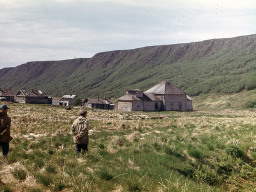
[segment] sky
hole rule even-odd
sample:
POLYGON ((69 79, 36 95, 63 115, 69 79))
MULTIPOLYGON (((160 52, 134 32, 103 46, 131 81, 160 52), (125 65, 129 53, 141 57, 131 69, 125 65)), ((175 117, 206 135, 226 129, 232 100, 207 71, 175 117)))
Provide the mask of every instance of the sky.
POLYGON ((165 45, 194 42, 210 39, 221 38, 226 38, 247 35, 256 34, 256 0, 139 0, 0 0, 0 69, 8 67, 14 67, 27 62, 36 61, 63 60, 77 58, 92 58, 96 53, 117 50, 124 50, 150 46, 155 45, 165 45))

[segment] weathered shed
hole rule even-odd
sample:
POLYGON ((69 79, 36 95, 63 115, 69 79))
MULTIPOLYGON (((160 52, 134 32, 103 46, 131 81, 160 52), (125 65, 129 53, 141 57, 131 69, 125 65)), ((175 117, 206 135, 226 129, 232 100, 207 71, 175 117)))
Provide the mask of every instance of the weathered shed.
POLYGON ((35 104, 51 104, 52 102, 52 97, 49 95, 40 90, 35 90, 31 89, 33 90, 21 90, 17 93, 15 97, 15 101, 20 103, 35 104))
POLYGON ((73 106, 75 101, 76 95, 65 95, 61 97, 59 101, 59 105, 64 106, 68 106, 66 107, 73 106))
POLYGON ((3 101, 7 101, 14 102, 14 95, 15 95, 12 90, 8 89, 4 89, 0 88, 0 100, 3 101))
POLYGON ((111 101, 107 99, 97 98, 88 98, 85 100, 85 104, 84 105, 89 108, 93 108, 106 109, 112 109, 115 107, 113 106, 111 101))

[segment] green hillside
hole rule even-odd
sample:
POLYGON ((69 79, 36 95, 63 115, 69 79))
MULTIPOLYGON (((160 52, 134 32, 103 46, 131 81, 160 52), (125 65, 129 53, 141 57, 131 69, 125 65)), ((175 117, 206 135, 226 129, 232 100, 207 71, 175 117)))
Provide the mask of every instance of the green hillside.
POLYGON ((75 59, 59 61, 30 62, 14 68, 7 68, 0 70, 0 77, 1 85, 16 91, 22 88, 32 89, 41 89, 54 96, 59 96, 65 94, 76 94, 81 97, 94 97, 98 96, 103 97, 118 97, 124 94, 127 89, 136 88, 145 90, 158 83, 164 80, 169 80, 192 96, 202 93, 214 92, 219 93, 235 93, 246 89, 249 90, 256 88, 256 56, 255 52, 256 44, 256 35, 251 35, 226 39, 217 39, 191 43, 148 47, 129 50, 123 50, 100 53, 91 58, 85 59, 75 59))

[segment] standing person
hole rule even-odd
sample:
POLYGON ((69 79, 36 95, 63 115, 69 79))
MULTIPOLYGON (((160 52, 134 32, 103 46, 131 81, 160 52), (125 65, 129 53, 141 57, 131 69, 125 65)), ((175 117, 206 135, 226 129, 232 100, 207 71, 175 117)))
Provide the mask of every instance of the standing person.
POLYGON ((80 116, 74 121, 72 125, 71 130, 73 134, 73 138, 75 145, 75 149, 77 153, 81 153, 81 149, 82 149, 84 153, 84 151, 88 151, 88 145, 89 139, 88 135, 89 123, 86 117, 87 117, 87 111, 82 110, 81 112, 80 110, 80 116))
POLYGON ((10 135, 11 119, 7 114, 9 108, 4 104, 0 106, 0 146, 2 146, 2 150, 3 158, 4 159, 6 158, 9 151, 9 143, 12 139, 12 137, 10 135))

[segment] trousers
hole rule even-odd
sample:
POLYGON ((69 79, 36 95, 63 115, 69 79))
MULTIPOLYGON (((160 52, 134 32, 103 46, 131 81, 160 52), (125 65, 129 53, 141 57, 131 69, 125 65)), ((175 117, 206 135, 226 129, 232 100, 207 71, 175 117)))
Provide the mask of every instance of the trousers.
POLYGON ((0 142, 0 146, 2 146, 2 152, 3 158, 6 157, 9 151, 9 142, 0 142))
POLYGON ((77 153, 81 153, 81 149, 84 151, 88 151, 88 145, 86 144, 81 144, 75 143, 75 150, 77 153))

